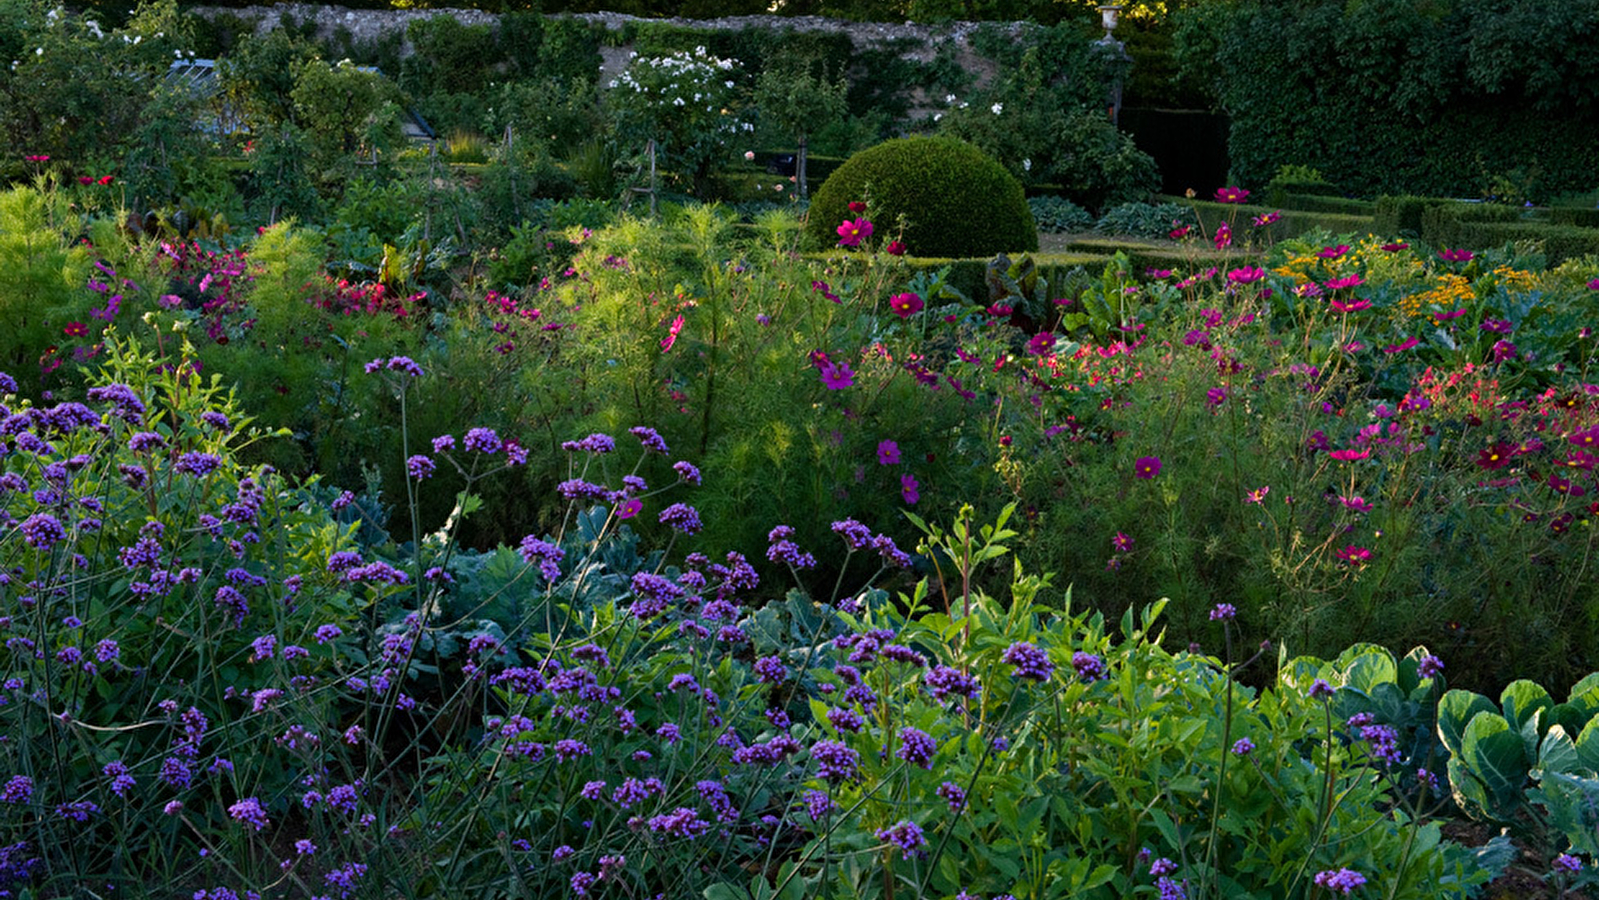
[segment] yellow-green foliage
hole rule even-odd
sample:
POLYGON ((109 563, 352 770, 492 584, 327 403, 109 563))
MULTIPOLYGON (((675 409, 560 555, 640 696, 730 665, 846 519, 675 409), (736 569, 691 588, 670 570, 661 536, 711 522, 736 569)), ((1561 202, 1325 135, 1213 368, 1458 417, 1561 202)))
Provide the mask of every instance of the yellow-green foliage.
POLYGON ((90 299, 84 287, 92 263, 87 250, 72 243, 81 225, 60 194, 19 186, 0 195, 0 370, 15 376, 25 395, 39 384, 39 351, 56 343, 63 327, 80 318, 90 299))

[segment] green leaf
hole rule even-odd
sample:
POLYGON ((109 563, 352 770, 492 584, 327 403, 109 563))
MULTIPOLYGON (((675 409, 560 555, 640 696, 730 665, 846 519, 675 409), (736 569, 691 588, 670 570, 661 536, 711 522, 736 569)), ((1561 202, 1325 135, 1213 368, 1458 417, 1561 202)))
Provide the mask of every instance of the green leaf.
POLYGON ((1574 701, 1581 696, 1591 693, 1599 693, 1599 671, 1589 674, 1574 685, 1571 689, 1568 696, 1569 700, 1574 701))
POLYGON ((1344 664, 1345 684, 1369 694, 1374 693, 1377 685, 1397 682, 1398 666, 1392 654, 1384 648, 1367 645, 1355 645, 1364 648, 1345 662, 1348 652, 1339 658, 1338 662, 1344 664))
POLYGON ((1576 771, 1581 764, 1575 745, 1563 727, 1557 724, 1550 727, 1538 751, 1537 766, 1543 773, 1541 777, 1547 777, 1548 773, 1570 773, 1576 771))
POLYGON ((1488 792, 1489 813, 1500 819, 1508 819, 1519 805, 1528 774, 1528 763, 1522 740, 1505 718, 1493 712, 1482 712, 1473 717, 1462 735, 1460 760, 1482 783, 1488 792))
POLYGON ((1476 819, 1488 819, 1493 817, 1489 811, 1490 801, 1485 787, 1481 781, 1472 774, 1459 758, 1448 759, 1447 768, 1452 796, 1456 804, 1470 817, 1476 819))
POLYGON ((1551 698, 1546 690, 1532 681, 1523 679, 1513 682, 1505 688, 1501 695, 1501 702, 1505 717, 1514 728, 1520 729, 1534 710, 1545 708, 1551 705, 1551 698))
POLYGON ((1468 723, 1480 712, 1498 712, 1494 704, 1482 695, 1467 691, 1456 689, 1445 693, 1438 705, 1438 736, 1452 756, 1460 756, 1462 737, 1468 723))
POLYGON ((1591 772, 1599 773, 1599 717, 1587 722, 1575 742, 1575 746, 1579 761, 1582 767, 1591 772))

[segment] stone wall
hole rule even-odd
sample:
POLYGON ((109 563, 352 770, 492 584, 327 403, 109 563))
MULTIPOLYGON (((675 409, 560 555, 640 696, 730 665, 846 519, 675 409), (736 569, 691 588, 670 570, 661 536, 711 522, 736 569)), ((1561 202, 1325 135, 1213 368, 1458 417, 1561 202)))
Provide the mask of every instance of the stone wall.
MULTIPOLYGON (((628 23, 661 22, 684 27, 712 30, 740 30, 753 27, 779 30, 838 32, 848 35, 857 50, 877 49, 903 40, 910 43, 901 56, 923 62, 931 61, 942 46, 953 41, 957 61, 976 76, 978 84, 985 84, 993 75, 992 65, 971 50, 969 39, 979 23, 957 22, 936 26, 929 25, 857 22, 814 17, 748 16, 708 20, 674 19, 656 20, 615 13, 575 14, 573 18, 598 23, 612 31, 621 31, 628 23)), ((338 6, 302 3, 237 8, 197 7, 192 11, 203 17, 224 14, 254 21, 258 35, 275 29, 286 15, 302 23, 315 22, 320 37, 329 38, 342 27, 358 42, 370 41, 397 32, 403 34, 410 21, 449 14, 465 25, 497 24, 498 15, 470 9, 389 10, 354 10, 338 6)), ((602 46, 602 79, 609 80, 625 68, 632 46, 602 46)), ((1027 23, 1000 24, 1014 35, 1031 26, 1027 23)), ((408 43, 401 50, 402 56, 412 52, 408 43)))

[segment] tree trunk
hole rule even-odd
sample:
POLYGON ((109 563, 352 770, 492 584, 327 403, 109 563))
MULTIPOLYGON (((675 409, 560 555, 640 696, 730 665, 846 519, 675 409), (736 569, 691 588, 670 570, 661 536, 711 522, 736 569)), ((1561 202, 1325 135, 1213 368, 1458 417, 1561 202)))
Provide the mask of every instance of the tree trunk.
POLYGON ((798 195, 802 200, 808 197, 807 167, 808 147, 808 135, 803 133, 799 137, 796 170, 798 190, 798 195))

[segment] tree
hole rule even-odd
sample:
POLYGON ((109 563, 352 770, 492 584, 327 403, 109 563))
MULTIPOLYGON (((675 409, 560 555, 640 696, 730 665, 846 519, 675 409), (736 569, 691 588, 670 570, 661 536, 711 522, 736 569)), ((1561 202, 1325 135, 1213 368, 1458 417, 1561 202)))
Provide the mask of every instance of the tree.
POLYGON ((796 173, 800 198, 808 197, 807 170, 808 136, 819 128, 845 116, 847 85, 841 73, 836 77, 829 77, 824 63, 817 58, 788 56, 775 59, 759 76, 755 91, 755 104, 760 115, 782 132, 796 138, 798 147, 796 173))

